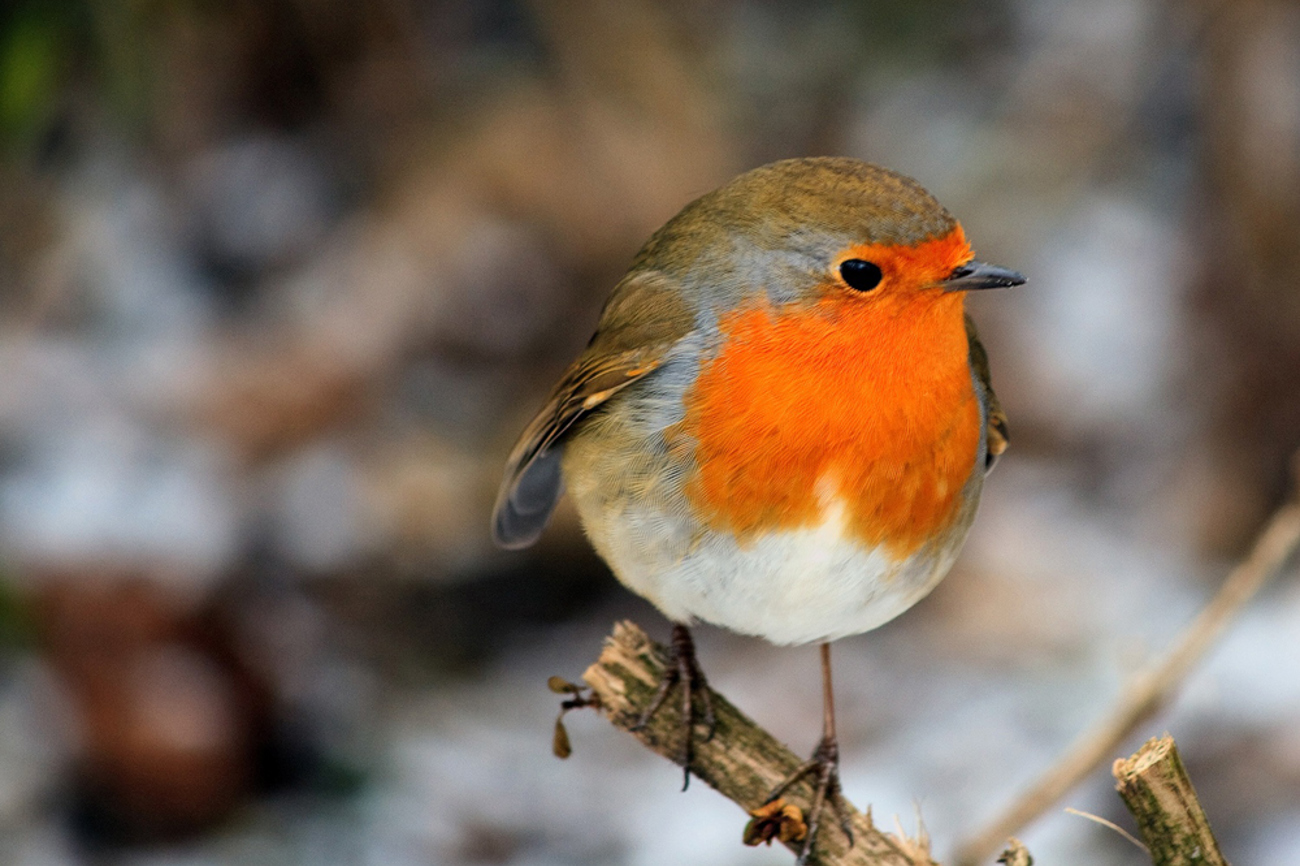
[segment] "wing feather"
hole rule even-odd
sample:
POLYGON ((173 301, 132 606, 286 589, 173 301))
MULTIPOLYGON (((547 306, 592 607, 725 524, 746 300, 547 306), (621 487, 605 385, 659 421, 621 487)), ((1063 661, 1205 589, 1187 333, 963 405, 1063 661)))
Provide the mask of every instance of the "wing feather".
POLYGON ((519 548, 531 544, 540 536, 562 491, 561 461, 563 440, 581 421, 624 389, 659 369, 670 349, 694 327, 694 318, 675 283, 657 272, 633 272, 616 287, 603 311, 600 325, 586 350, 567 370, 543 406, 522 433, 509 458, 494 509, 492 531, 495 542, 505 548, 519 548))
POLYGON ((1007 415, 1001 406, 992 386, 990 369, 987 353, 980 341, 974 321, 967 314, 965 321, 968 338, 970 362, 984 389, 987 402, 987 452, 985 462, 985 473, 991 471, 1001 454, 1005 452, 1009 444, 1009 431, 1007 415))

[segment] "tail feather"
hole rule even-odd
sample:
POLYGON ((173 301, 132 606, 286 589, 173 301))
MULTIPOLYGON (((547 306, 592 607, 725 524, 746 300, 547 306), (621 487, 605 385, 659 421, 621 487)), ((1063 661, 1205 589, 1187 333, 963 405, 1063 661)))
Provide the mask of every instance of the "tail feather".
POLYGON ((560 461, 563 449, 556 447, 537 454, 522 472, 507 480, 508 487, 502 490, 495 508, 492 526, 494 542, 508 549, 522 548, 534 543, 541 534, 555 508, 563 489, 560 461))

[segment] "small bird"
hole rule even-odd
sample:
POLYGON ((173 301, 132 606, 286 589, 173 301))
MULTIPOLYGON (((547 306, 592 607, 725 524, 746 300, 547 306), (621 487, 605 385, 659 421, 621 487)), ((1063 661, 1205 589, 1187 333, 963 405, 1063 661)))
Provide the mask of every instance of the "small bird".
POLYGON ((651 237, 609 297, 593 337, 523 433, 509 459, 492 520, 495 541, 511 549, 536 541, 566 486, 593 546, 623 584, 652 603, 673 622, 672 662, 641 724, 647 721, 680 683, 685 733, 681 760, 689 780, 696 690, 709 737, 714 717, 687 625, 701 621, 783 645, 821 643, 824 731, 811 760, 771 793, 772 801, 797 779, 815 773, 816 790, 800 861, 807 861, 823 806, 829 802, 843 820, 828 643, 876 628, 917 603, 947 574, 968 532, 987 472, 1008 444, 1007 422, 991 386, 987 357, 963 305, 966 291, 1020 285, 1024 276, 975 260, 961 225, 913 179, 851 158, 785 159, 748 172, 688 205, 651 237))

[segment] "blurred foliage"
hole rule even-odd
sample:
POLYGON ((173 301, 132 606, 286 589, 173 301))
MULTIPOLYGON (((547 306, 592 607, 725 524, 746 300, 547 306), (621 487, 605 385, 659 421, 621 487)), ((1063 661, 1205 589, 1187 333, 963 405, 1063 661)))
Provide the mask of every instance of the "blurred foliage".
POLYGON ((994 50, 1010 45, 1011 14, 1004 0, 855 0, 837 3, 839 16, 852 23, 864 57, 873 65, 885 65, 912 70, 942 68, 963 65, 983 51, 994 50))
POLYGON ((58 3, 45 4, 31 2, 11 8, 0 21, 0 124, 7 145, 26 138, 49 118, 65 78, 65 71, 73 51, 74 34, 78 30, 68 8, 58 3))
MULTIPOLYGON (((292 127, 339 103, 338 87, 354 85, 359 69, 382 58, 399 57, 411 74, 390 79, 396 90, 441 91, 449 108, 465 94, 457 92, 473 80, 501 80, 511 69, 562 74, 563 62, 538 25, 555 11, 521 2, 398 4, 344 4, 328 0, 214 3, 201 0, 22 0, 0 11, 0 141, 9 154, 40 144, 70 115, 88 110, 120 130, 138 134, 176 119, 157 115, 172 101, 196 97, 166 92, 195 90, 194 71, 210 90, 234 83, 238 92, 221 107, 259 123, 292 127), (193 57, 176 57, 188 47, 197 49, 193 57)), ((848 67, 905 70, 967 65, 972 57, 1009 41, 1010 13, 1006 0, 880 0, 826 0, 808 4, 755 4, 738 17, 778 25, 764 36, 784 70, 732 69, 732 76, 808 76, 809 57, 823 56, 822 73, 846 80, 848 67)), ((715 53, 719 45, 703 37, 725 4, 670 4, 667 11, 693 24, 681 28, 681 37, 715 53)), ((754 85, 738 79, 728 85, 740 92, 754 85)))
POLYGON ((34 638, 30 599, 15 585, 7 571, 0 571, 0 654, 31 648, 34 638))
POLYGON ((171 12, 186 5, 176 0, 119 3, 112 0, 27 0, 0 12, 0 122, 7 148, 27 144, 47 133, 73 101, 82 100, 109 114, 116 121, 136 128, 147 118, 152 90, 158 83, 156 55, 161 21, 171 12))

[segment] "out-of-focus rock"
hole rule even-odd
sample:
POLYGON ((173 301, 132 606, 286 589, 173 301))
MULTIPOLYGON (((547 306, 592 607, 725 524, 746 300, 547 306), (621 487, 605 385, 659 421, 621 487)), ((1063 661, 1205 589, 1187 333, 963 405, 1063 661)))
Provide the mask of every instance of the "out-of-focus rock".
POLYGON ((246 137, 203 153, 190 168, 187 185, 192 202, 188 210, 194 223, 191 232, 212 279, 237 284, 295 263, 319 243, 337 215, 339 204, 319 155, 301 139, 265 134, 246 137))
POLYGON ((81 830, 93 841, 153 841, 188 835, 208 828, 228 814, 248 793, 251 777, 247 693, 240 694, 230 676, 203 647, 192 615, 182 601, 140 574, 71 571, 43 577, 35 608, 41 643, 53 669, 66 688, 78 741, 75 764, 75 817, 81 830))

